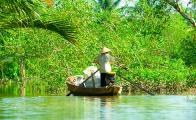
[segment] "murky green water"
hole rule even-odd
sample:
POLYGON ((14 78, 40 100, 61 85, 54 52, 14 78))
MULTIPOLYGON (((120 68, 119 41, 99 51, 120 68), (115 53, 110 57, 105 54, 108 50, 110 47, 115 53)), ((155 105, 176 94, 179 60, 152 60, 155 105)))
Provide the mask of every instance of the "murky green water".
POLYGON ((184 96, 130 96, 108 97, 84 97, 68 96, 70 97, 62 96, 49 96, 45 97, 40 97, 0 97, 0 119, 11 120, 55 120, 116 120, 196 120, 196 96, 188 96, 190 97, 184 96))

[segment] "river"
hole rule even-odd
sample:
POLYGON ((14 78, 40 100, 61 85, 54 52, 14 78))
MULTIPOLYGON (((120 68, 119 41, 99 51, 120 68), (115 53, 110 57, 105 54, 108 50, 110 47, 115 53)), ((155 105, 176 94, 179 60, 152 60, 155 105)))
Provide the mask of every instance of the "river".
POLYGON ((27 97, 5 97, 0 96, 0 119, 7 120, 196 120, 196 96, 127 96, 105 97, 100 97, 68 96, 49 96, 27 97))

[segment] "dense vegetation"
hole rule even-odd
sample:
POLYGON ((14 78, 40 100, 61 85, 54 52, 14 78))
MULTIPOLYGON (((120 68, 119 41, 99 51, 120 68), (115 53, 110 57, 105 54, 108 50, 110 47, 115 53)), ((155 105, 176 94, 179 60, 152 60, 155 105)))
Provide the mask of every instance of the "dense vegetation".
MULTIPOLYGON (((116 62, 113 68, 116 73, 140 84, 147 89, 159 93, 174 93, 196 87, 196 50, 195 27, 193 22, 195 17, 193 12, 195 8, 191 7, 181 6, 182 10, 184 10, 184 14, 191 16, 191 20, 184 17, 178 12, 172 4, 168 4, 167 0, 152 0, 148 1, 144 0, 139 0, 135 5, 119 7, 120 0, 113 2, 104 3, 100 0, 96 1, 92 0, 66 0, 64 1, 56 0, 57 1, 47 0, 36 6, 42 17, 41 21, 55 21, 56 18, 71 21, 76 31, 75 35, 76 43, 72 38, 60 36, 58 30, 55 34, 54 30, 50 31, 34 28, 28 28, 24 26, 21 28, 4 29, 0 27, 0 54, 1 58, 0 63, 0 68, 1 72, 0 76, 1 82, 0 81, 1 92, 9 91, 16 94, 23 83, 20 73, 26 74, 22 76, 27 81, 27 85, 26 89, 27 95, 46 94, 64 94, 65 90, 65 79, 70 75, 82 74, 82 72, 86 67, 91 66, 94 59, 99 53, 101 48, 105 46, 112 50, 112 55, 116 58, 116 62), (21 66, 24 67, 21 72, 21 66), (23 65, 21 65, 21 57, 23 65)), ((117 77, 118 84, 126 84, 117 77)), ((137 91, 135 88, 131 91, 137 91)))

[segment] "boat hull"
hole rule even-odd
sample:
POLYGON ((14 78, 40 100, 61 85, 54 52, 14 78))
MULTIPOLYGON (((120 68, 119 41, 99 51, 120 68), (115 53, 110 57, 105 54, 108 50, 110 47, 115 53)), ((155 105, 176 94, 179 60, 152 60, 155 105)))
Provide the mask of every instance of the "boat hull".
POLYGON ((122 90, 122 87, 118 86, 101 87, 99 88, 86 88, 73 85, 74 84, 67 83, 68 90, 74 95, 81 96, 111 96, 120 95, 122 90))

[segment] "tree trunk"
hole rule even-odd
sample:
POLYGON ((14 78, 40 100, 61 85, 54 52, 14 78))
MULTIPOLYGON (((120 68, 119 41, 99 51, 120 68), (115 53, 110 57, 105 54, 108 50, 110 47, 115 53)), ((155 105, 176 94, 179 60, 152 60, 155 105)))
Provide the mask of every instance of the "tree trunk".
POLYGON ((20 60, 20 75, 22 83, 21 88, 21 94, 19 95, 24 96, 26 95, 26 84, 25 71, 25 64, 24 57, 21 57, 20 60))

